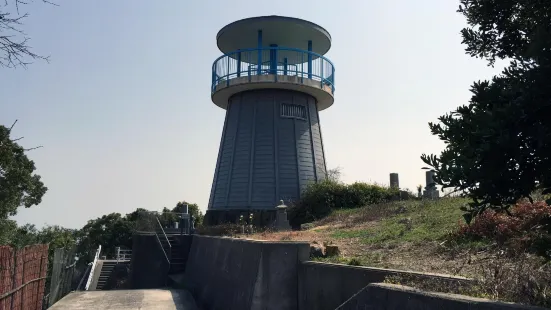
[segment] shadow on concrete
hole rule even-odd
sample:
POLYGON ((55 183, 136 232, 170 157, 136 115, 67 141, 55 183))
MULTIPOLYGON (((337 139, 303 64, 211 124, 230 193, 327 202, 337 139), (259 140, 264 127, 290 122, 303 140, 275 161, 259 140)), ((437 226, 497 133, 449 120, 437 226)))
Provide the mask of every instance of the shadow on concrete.
POLYGON ((192 295, 189 291, 185 290, 170 290, 171 295, 175 308, 175 310, 200 310, 197 305, 192 295))

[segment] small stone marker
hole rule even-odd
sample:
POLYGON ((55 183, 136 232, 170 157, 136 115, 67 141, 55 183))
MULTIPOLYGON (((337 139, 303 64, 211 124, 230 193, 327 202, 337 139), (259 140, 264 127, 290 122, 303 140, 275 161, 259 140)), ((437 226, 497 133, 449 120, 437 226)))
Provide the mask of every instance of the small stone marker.
POLYGON ((285 205, 283 200, 280 200, 280 205, 276 206, 277 211, 276 215, 276 219, 274 227, 276 231, 287 231, 291 230, 291 227, 288 221, 286 212, 287 206, 285 205))

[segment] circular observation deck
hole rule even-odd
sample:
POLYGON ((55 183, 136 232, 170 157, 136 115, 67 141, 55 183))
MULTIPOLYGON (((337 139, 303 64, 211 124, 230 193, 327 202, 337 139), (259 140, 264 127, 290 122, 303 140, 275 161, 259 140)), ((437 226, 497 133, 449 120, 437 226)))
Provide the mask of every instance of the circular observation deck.
POLYGON ((212 82, 211 93, 212 101, 221 108, 227 109, 228 99, 234 94, 248 90, 272 88, 293 90, 302 92, 312 95, 317 101, 319 110, 325 109, 333 105, 335 88, 334 77, 335 69, 331 61, 323 56, 331 47, 331 38, 328 32, 320 26, 304 20, 294 18, 277 16, 266 16, 245 19, 237 21, 226 26, 220 30, 217 36, 217 46, 225 54, 214 61, 212 69, 212 82))

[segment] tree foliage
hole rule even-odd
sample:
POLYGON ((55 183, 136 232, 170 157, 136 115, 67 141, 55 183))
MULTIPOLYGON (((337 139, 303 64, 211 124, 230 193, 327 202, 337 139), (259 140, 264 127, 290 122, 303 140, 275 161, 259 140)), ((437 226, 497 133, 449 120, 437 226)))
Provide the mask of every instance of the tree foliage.
POLYGON ((462 0, 458 11, 467 18, 468 26, 461 31, 467 54, 487 60, 492 66, 496 59, 510 59, 510 65, 490 81, 475 82, 471 87, 472 97, 468 105, 464 105, 438 119, 440 123, 429 123, 430 131, 447 144, 440 156, 422 154, 422 160, 436 172, 435 182, 445 188, 451 188, 472 198, 474 202, 464 209, 467 222, 487 208, 505 211, 520 198, 530 198, 535 189, 551 187, 551 129, 548 117, 551 113, 551 90, 549 83, 551 76, 551 7, 547 1, 462 0))
POLYGON ((134 222, 129 220, 127 216, 123 216, 119 213, 112 213, 90 221, 82 228, 78 232, 78 243, 77 252, 86 260, 92 259, 100 244, 102 247, 102 255, 109 257, 113 257, 115 253, 115 247, 132 248, 132 238, 134 222))
MULTIPOLYGON (((28 13, 21 13, 24 6, 34 1, 32 0, 4 0, 4 5, 0 4, 0 67, 14 68, 20 66, 24 67, 29 64, 29 59, 37 59, 48 60, 48 57, 41 56, 32 52, 29 43, 29 39, 26 33, 21 30, 23 20, 28 17, 28 13)), ((41 0, 45 3, 53 4, 45 0, 41 0)))
POLYGON ((44 185, 39 175, 34 174, 35 168, 34 162, 27 157, 25 153, 26 150, 16 142, 21 138, 11 140, 10 135, 13 125, 10 128, 0 125, 0 219, 5 219, 9 216, 16 215, 18 207, 23 206, 27 208, 40 203, 44 194, 46 193, 47 189, 44 185))

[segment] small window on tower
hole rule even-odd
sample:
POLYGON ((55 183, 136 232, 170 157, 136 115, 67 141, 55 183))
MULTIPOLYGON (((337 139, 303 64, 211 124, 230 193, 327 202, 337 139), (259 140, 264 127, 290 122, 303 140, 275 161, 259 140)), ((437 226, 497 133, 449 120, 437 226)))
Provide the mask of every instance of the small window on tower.
POLYGON ((281 106, 281 116, 283 117, 294 118, 304 120, 306 120, 306 109, 304 106, 293 104, 286 103, 282 103, 281 106))

